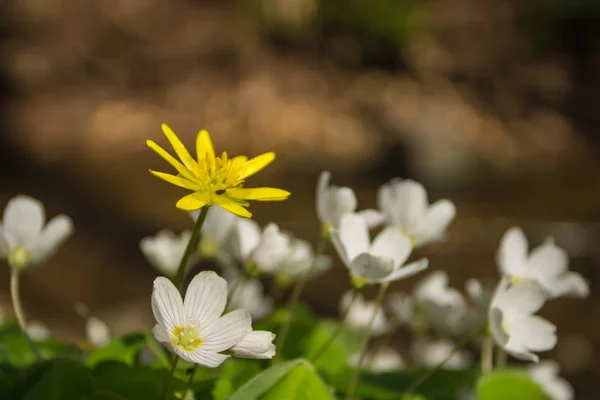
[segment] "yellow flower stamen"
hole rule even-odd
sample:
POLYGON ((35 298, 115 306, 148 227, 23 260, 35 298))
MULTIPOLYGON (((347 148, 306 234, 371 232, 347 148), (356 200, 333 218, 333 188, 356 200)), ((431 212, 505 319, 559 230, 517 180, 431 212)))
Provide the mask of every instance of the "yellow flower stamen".
POLYGON ((198 336, 196 325, 191 324, 183 327, 177 326, 173 329, 171 342, 174 345, 186 351, 190 352, 194 350, 202 343, 202 339, 198 336))
POLYGON ((221 157, 216 157, 210 136, 206 130, 199 131, 196 141, 197 160, 194 160, 176 135, 167 125, 163 124, 161 128, 181 161, 177 160, 151 140, 147 141, 148 146, 177 170, 178 176, 151 170, 152 174, 174 185, 193 191, 193 193, 182 198, 177 203, 178 208, 189 211, 196 210, 204 206, 216 204, 237 215, 244 217, 253 216, 245 207, 249 206, 247 200, 268 201, 279 201, 287 199, 290 193, 282 189, 266 187, 256 188, 242 188, 246 179, 264 168, 274 160, 275 154, 271 152, 260 155, 249 160, 246 156, 238 156, 230 158, 226 152, 222 153, 221 157))
POLYGON ((31 254, 22 247, 18 247, 8 253, 7 258, 8 264, 13 268, 17 269, 21 269, 28 265, 32 258, 31 254))
POLYGON ((522 279, 518 276, 513 276, 512 275, 511 280, 512 285, 517 285, 521 280, 522 279))

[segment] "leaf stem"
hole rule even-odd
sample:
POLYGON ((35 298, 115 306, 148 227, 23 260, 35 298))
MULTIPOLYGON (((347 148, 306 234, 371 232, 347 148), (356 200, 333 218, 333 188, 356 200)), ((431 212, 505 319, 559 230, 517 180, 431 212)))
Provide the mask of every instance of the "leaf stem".
POLYGON ((186 397, 189 391, 191 391, 191 389, 196 371, 198 366, 198 364, 194 364, 190 373, 190 375, 184 392, 183 393, 183 399, 184 399, 188 398, 186 397))
POLYGON ((375 300, 375 305, 368 324, 364 333, 361 345, 359 361, 353 373, 348 385, 346 392, 346 400, 352 400, 360 377, 360 372, 366 353, 368 343, 376 316, 383 302, 387 290, 389 286, 389 282, 383 282, 380 286, 377 296, 375 300))
POLYGON ((493 337, 488 336, 483 339, 481 350, 481 370, 484 375, 491 372, 493 368, 493 350, 494 346, 493 337))
POLYGON ((198 244, 200 240, 201 229, 205 220, 208 210, 210 206, 203 206, 200 211, 199 215, 195 223, 194 229, 181 259, 176 273, 172 281, 176 287, 180 288, 183 280, 188 263, 191 254, 197 250, 198 244))
MULTIPOLYGON (((276 345, 276 349, 282 349, 286 338, 293 321, 301 295, 312 273, 316 267, 318 260, 324 253, 326 246, 326 241, 322 237, 318 244, 313 257, 313 261, 310 267, 298 280, 294 286, 287 306, 289 312, 285 321, 280 328, 277 336, 276 345)), ((274 362, 277 360, 282 352, 278 351, 275 356, 274 362)))
POLYGON ((351 298, 349 303, 344 312, 341 320, 336 327, 335 331, 332 333, 327 342, 316 351, 313 356, 309 357, 309 360, 314 364, 326 351, 329 347, 335 340, 342 330, 345 325, 347 319, 351 308, 357 297, 359 291, 353 290, 351 298))
POLYGON ((166 400, 168 396, 169 387, 176 369, 178 362, 180 358, 176 356, 172 366, 168 375, 165 381, 163 392, 163 397, 162 395, 163 400, 166 400))
POLYGON ((20 296, 19 283, 20 273, 19 269, 11 268, 10 289, 11 298, 16 317, 19 325, 22 331, 26 338, 31 349, 38 361, 42 361, 43 359, 39 351, 33 341, 30 337, 28 333, 26 328, 27 326, 23 309, 21 302, 20 296))

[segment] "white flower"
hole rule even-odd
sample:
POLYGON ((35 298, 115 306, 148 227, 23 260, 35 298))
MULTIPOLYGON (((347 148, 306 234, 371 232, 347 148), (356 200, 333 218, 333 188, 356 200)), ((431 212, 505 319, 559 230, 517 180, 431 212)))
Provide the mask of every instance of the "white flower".
POLYGON ((259 225, 255 221, 244 219, 237 222, 233 231, 234 235, 233 242, 232 255, 237 261, 251 270, 256 270, 262 273, 273 274, 277 268, 290 253, 291 249, 290 236, 280 231, 279 227, 273 223, 267 224, 262 232, 259 225))
MULTIPOLYGON (((375 302, 371 301, 365 301, 362 295, 357 293, 355 298, 348 313, 346 320, 347 325, 358 330, 365 330, 367 327, 374 311, 377 306, 375 302)), ((389 324, 383 309, 379 306, 374 320, 371 332, 372 336, 378 336, 389 330, 389 324)), ((352 291, 348 291, 341 297, 340 305, 341 313, 344 314, 350 304, 352 296, 352 291)))
MULTIPOLYGON (((329 184, 332 174, 328 171, 323 171, 319 177, 316 193, 316 199, 317 215, 322 225, 329 227, 339 227, 342 218, 345 214, 354 213, 357 207, 357 200, 354 191, 348 187, 340 187, 329 184)), ((369 227, 380 225, 383 221, 383 215, 376 210, 369 209, 358 212, 365 219, 369 227)))
POLYGON ((275 273, 278 284, 286 286, 292 283, 297 279, 306 277, 311 278, 315 277, 323 273, 329 269, 331 265, 331 260, 329 256, 325 255, 319 255, 316 259, 312 247, 309 242, 301 239, 290 238, 290 245, 289 252, 277 267, 275 273))
POLYGON ((363 286, 367 283, 376 283, 393 281, 411 276, 427 268, 428 260, 424 258, 403 267, 412 250, 410 240, 394 228, 385 228, 375 237, 372 243, 370 243, 369 231, 365 220, 357 214, 347 214, 342 217, 339 229, 331 229, 331 236, 332 242, 344 264, 348 267, 354 283, 357 287, 363 286))
POLYGON ((6 206, 0 228, 0 257, 6 257, 10 266, 18 269, 41 263, 54 253, 58 246, 72 234, 73 229, 72 220, 67 216, 62 214, 53 218, 44 227, 45 219, 45 212, 43 204, 37 200, 25 195, 20 195, 11 199, 6 206))
POLYGON ((110 341, 111 337, 110 329, 107 324, 103 321, 96 317, 90 316, 92 317, 87 318, 86 325, 86 335, 89 342, 98 347, 102 347, 110 341))
POLYGON ((140 242, 140 249, 151 264, 161 273, 166 276, 173 276, 176 272, 189 241, 191 237, 191 231, 183 231, 179 237, 169 230, 161 230, 156 236, 143 238, 140 242))
POLYGON ((510 278, 513 284, 518 283, 523 280, 530 280, 538 282, 551 298, 562 296, 586 297, 590 294, 588 284, 580 274, 568 270, 568 256, 566 252, 555 244, 553 239, 549 238, 528 255, 528 243, 523 231, 517 227, 512 227, 503 236, 497 257, 500 273, 510 278))
POLYGON ((27 324, 26 331, 28 336, 34 341, 42 341, 47 340, 50 336, 50 332, 46 325, 39 321, 31 321, 27 324))
POLYGON ((559 366, 557 362, 550 360, 545 360, 528 368, 530 376, 540 385, 545 393, 553 400, 572 400, 575 398, 573 389, 569 382, 559 376, 559 366))
POLYGON ((228 290, 226 281, 215 273, 211 271, 203 271, 194 277, 188 287, 184 301, 174 285, 168 279, 161 277, 155 279, 152 297, 152 310, 158 324, 152 330, 155 339, 185 360, 212 368, 218 366, 230 356, 220 353, 227 350, 240 342, 246 335, 252 331, 250 314, 245 310, 239 309, 221 316, 226 306, 228 290))
POLYGON ((240 277, 234 280, 230 280, 230 290, 232 293, 229 302, 229 306, 233 309, 242 308, 246 309, 254 320, 259 320, 265 317, 273 311, 274 307, 274 303, 272 299, 264 295, 262 283, 259 280, 255 279, 242 280, 240 277))
POLYGON ((276 335, 267 331, 253 331, 248 334, 237 344, 231 348, 233 355, 240 358, 265 359, 271 359, 275 354, 276 350, 275 345, 271 342, 275 339, 276 335))
POLYGON ((445 199, 439 200, 429 206, 426 191, 421 184, 412 180, 396 178, 380 187, 378 194, 378 206, 385 216, 386 224, 400 228, 403 233, 410 237, 415 247, 422 246, 443 239, 447 226, 455 218, 456 210, 453 203, 445 199))
MULTIPOLYGON (((221 252, 230 250, 231 244, 230 244, 233 231, 235 225, 241 218, 231 213, 220 207, 211 207, 208 211, 207 215, 201 229, 200 251, 201 257, 212 258, 217 257, 221 252)), ((200 210, 189 212, 194 221, 198 218, 200 210)))
POLYGON ((447 358, 442 368, 447 369, 464 369, 472 364, 472 357, 466 350, 455 350, 456 345, 451 341, 442 339, 436 340, 431 340, 423 338, 416 338, 411 345, 411 351, 413 358, 418 366, 428 367, 430 368, 435 367, 447 358))
MULTIPOLYGON (((397 371, 405 367, 404 361, 398 352, 389 346, 384 347, 373 351, 366 352, 361 369, 375 373, 384 373, 397 371)), ((349 366, 355 368, 358 366, 360 355, 359 353, 354 353, 348 361, 349 366)))
POLYGON ((417 302, 425 302, 429 301, 440 305, 451 306, 457 306, 462 307, 465 303, 464 299, 461 293, 457 290, 448 286, 448 275, 445 271, 439 270, 430 273, 417 282, 413 292, 413 296, 417 302))
POLYGON ((403 293, 396 292, 389 295, 387 301, 388 307, 395 319, 402 325, 411 324, 413 320, 415 315, 414 308, 415 306, 412 297, 407 294, 403 293))
POLYGON ((510 282, 508 278, 503 278, 496 290, 490 306, 489 317, 490 330, 497 344, 510 354, 519 359, 537 362, 539 358, 534 352, 551 350, 556 344, 557 340, 556 333, 556 326, 545 319, 533 314, 542 307, 546 299, 545 293, 539 285, 531 281, 524 282, 509 288, 510 282))
POLYGON ((482 286, 481 282, 473 278, 471 278, 466 281, 465 285, 465 289, 467 293, 475 305, 477 312, 483 315, 487 315, 492 297, 493 292, 490 288, 482 286))

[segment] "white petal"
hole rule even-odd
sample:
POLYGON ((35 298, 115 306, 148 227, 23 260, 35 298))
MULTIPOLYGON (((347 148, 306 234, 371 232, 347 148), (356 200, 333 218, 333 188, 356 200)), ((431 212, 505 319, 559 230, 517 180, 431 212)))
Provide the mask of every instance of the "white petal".
POLYGON ((403 264, 411 253, 412 248, 410 239, 401 233, 399 229, 395 227, 388 227, 381 231, 374 239, 370 249, 370 253, 375 256, 381 256, 393 259, 395 267, 397 267, 403 264))
POLYGON ((425 213, 427 206, 427 194, 423 186, 419 183, 412 180, 403 180, 396 178, 380 188, 378 195, 378 202, 381 209, 386 215, 389 220, 388 223, 399 227, 410 234, 415 230, 419 221, 425 213))
POLYGON ((396 270, 391 274, 384 280, 389 282, 407 278, 417 274, 428 268, 428 259, 423 258, 408 264, 396 270))
POLYGON ((556 326, 539 316, 530 316, 516 323, 516 321, 511 328, 509 334, 509 339, 505 349, 517 352, 525 350, 538 352, 550 350, 555 347, 557 341, 556 330, 556 326))
POLYGON ((245 310, 239 309, 230 312, 204 328, 201 327, 200 335, 203 341, 200 347, 205 351, 216 352, 220 352, 228 349, 240 342, 246 335, 252 331, 250 314, 245 310))
POLYGON ((354 276, 363 278, 369 282, 382 282, 391 275, 395 268, 393 259, 386 257, 377 257, 367 253, 361 254, 352 261, 349 267, 350 272, 354 276))
POLYGON ((4 258, 9 249, 9 244, 6 239, 4 233, 2 225, 0 223, 0 258, 4 258))
POLYGON ((547 290, 551 290, 554 282, 558 276, 567 271, 568 267, 568 256, 565 250, 555 245, 553 239, 548 239, 542 244, 531 251, 528 262, 526 276, 536 280, 547 290))
POLYGON ((356 213, 366 220, 366 223, 370 230, 377 227, 384 223, 385 219, 385 215, 382 213, 374 209, 365 209, 356 213))
POLYGON ((280 231, 279 227, 273 223, 269 223, 265 228, 261 239, 251 256, 252 261, 255 263, 257 268, 266 273, 273 273, 278 269, 280 265, 290 254, 292 250, 290 242, 290 236, 280 231))
POLYGON ((401 323, 406 324, 410 323, 413 319, 414 315, 414 304, 412 298, 408 295, 404 293, 393 293, 388 296, 387 304, 391 312, 397 320, 401 323))
POLYGON ((154 337, 159 343, 166 344, 171 344, 171 333, 166 331, 161 325, 157 324, 152 329, 152 333, 154 337))
POLYGON ((86 336, 90 342, 97 346, 102 346, 110 341, 110 330, 107 324, 103 321, 95 317, 91 317, 87 319, 86 328, 86 336))
POLYGON ((154 280, 152 296, 152 311, 157 322, 170 336, 176 326, 182 326, 185 321, 183 303, 179 292, 169 279, 163 277, 159 277, 154 280))
POLYGON ((220 207, 211 207, 208 212, 206 219, 202 228, 202 235, 211 238, 219 246, 223 246, 226 241, 227 241, 233 227, 239 217, 238 217, 231 213, 220 207))
POLYGON ((48 339, 50 336, 50 332, 48 328, 42 323, 38 321, 32 321, 27 324, 26 330, 28 335, 32 340, 37 341, 42 341, 48 339))
POLYGON ((532 281, 526 280, 528 281, 522 281, 508 289, 504 294, 500 300, 500 304, 496 304, 506 313, 510 315, 529 315, 534 313, 540 309, 547 299, 546 294, 538 284, 532 281))
POLYGON ((527 264, 527 257, 528 247, 527 240, 522 230, 517 227, 511 228, 503 235, 497 257, 497 261, 501 274, 505 276, 520 276, 524 274, 527 264))
POLYGON ((331 175, 330 171, 323 171, 319 176, 316 191, 316 209, 317 215, 321 223, 329 223, 327 217, 328 215, 326 207, 327 207, 327 191, 331 175))
POLYGON ((356 214, 347 214, 342 217, 339 228, 339 238, 347 255, 349 261, 351 261, 360 254, 368 251, 370 242, 368 228, 365 220, 356 214))
POLYGON ((43 205, 40 201, 25 195, 20 195, 10 199, 5 208, 2 222, 6 240, 11 248, 22 246, 29 250, 41 232, 45 219, 45 213, 43 205))
POLYGON ((251 219, 241 219, 235 224, 234 231, 236 236, 236 240, 234 244, 234 254, 240 261, 247 262, 249 257, 252 252, 259 244, 261 237, 261 229, 257 222, 251 219))
POLYGON ((213 271, 202 271, 193 278, 188 287, 185 295, 184 306, 185 313, 187 320, 194 321, 202 326, 207 326, 217 320, 222 314, 225 309, 228 293, 227 282, 213 271))
POLYGON ((339 229, 335 228, 331 226, 329 230, 331 241, 343 264, 347 267, 349 267, 352 261, 349 257, 346 250, 341 238, 339 229))
POLYGON ((407 232, 415 238, 415 246, 422 246, 442 239, 449 224, 456 217, 456 207, 451 201, 443 199, 438 201, 431 205, 422 218, 418 221, 418 225, 413 232, 407 232))
POLYGON ((215 368, 222 364, 226 360, 230 357, 229 355, 219 354, 219 353, 203 350, 201 346, 194 350, 190 352, 182 349, 176 346, 170 346, 173 351, 183 359, 190 362, 202 365, 209 368, 215 368))
POLYGON ((275 354, 275 347, 272 343, 276 335, 267 331, 253 331, 248 334, 237 344, 231 348, 234 356, 244 358, 267 359, 271 359, 275 354))
POLYGON ((504 315, 503 311, 499 308, 495 307, 491 307, 488 318, 489 324, 489 328, 495 341, 500 347, 505 348, 509 340, 508 334, 504 331, 503 324, 504 315))
POLYGON ((580 298, 584 298, 588 297, 590 292, 588 283, 579 273, 571 271, 564 274, 557 278, 550 290, 552 297, 558 297, 567 296, 580 298))
POLYGON ((32 249, 32 253, 34 254, 34 262, 42 262, 54 253, 58 246, 72 234, 73 230, 72 220, 67 216, 62 214, 53 218, 43 229, 40 235, 35 242, 32 249))

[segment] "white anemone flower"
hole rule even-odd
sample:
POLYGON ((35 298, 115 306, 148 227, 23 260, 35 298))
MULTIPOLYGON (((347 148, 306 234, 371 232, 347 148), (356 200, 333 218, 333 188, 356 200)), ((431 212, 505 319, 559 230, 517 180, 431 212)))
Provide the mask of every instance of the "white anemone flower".
POLYGON ((533 314, 541 308, 546 300, 546 296, 543 290, 537 283, 530 281, 509 287, 510 283, 509 278, 503 278, 495 292, 490 306, 489 317, 489 326, 496 343, 508 353, 519 359, 529 361, 538 362, 539 358, 534 352, 551 350, 557 343, 556 326, 542 317, 533 314))
MULTIPOLYGON (((208 211, 207 215, 201 229, 201 238, 199 246, 201 256, 205 258, 214 258, 220 255, 222 252, 230 250, 230 243, 234 227, 240 217, 233 214, 220 207, 211 207, 208 211)), ((199 217, 200 210, 189 212, 194 221, 199 217)))
POLYGON ((528 242, 522 230, 516 226, 508 230, 502 238, 497 257, 497 261, 501 274, 510 278, 513 284, 528 280, 537 282, 547 293, 549 297, 554 298, 564 296, 586 297, 590 294, 588 284, 578 272, 568 271, 568 256, 564 249, 558 247, 550 237, 540 245, 532 250, 528 256, 528 242))
POLYGON ((389 295, 387 299, 387 304, 390 311, 397 323, 401 325, 408 325, 412 323, 414 319, 415 315, 415 305, 413 300, 411 296, 405 293, 397 292, 389 295))
POLYGON ((445 271, 438 270, 428 274, 417 282, 413 291, 413 297, 418 302, 432 302, 440 305, 453 307, 454 306, 463 307, 465 303, 463 296, 457 289, 451 288, 448 285, 449 280, 448 275, 445 271))
POLYGON ((188 287, 184 301, 177 289, 170 280, 160 277, 155 279, 152 297, 152 309, 157 322, 152 331, 155 338, 177 355, 185 360, 211 368, 217 367, 230 356, 220 352, 228 350, 237 344, 248 334, 252 331, 250 314, 246 310, 238 309, 221 316, 226 306, 228 290, 226 281, 214 272, 210 271, 203 271, 194 277, 188 287))
MULTIPOLYGON (((361 368, 374 373, 387 373, 400 370, 405 367, 405 363, 400 354, 395 350, 389 346, 387 346, 367 352, 365 355, 361 368)), ((360 353, 355 353, 349 358, 348 363, 350 367, 355 368, 359 365, 360 353)))
POLYGON ((140 249, 149 262, 162 274, 169 277, 173 276, 176 272, 189 241, 191 237, 191 232, 186 230, 178 236, 171 231, 166 229, 158 232, 156 236, 145 237, 140 242, 140 249))
POLYGON ((413 359, 418 366, 433 368, 445 360, 442 368, 447 369, 463 369, 472 365, 473 362, 471 354, 464 350, 456 350, 456 345, 451 341, 443 339, 433 340, 422 338, 416 338, 411 345, 411 351, 413 359))
MULTIPOLYGON (((355 213, 357 206, 357 199, 353 190, 348 187, 342 187, 330 185, 331 173, 328 171, 323 171, 319 176, 316 193, 316 200, 317 216, 327 232, 329 227, 339 227, 343 215, 351 213, 355 213)), ((380 225, 383 221, 383 215, 376 210, 366 209, 358 213, 366 220, 369 227, 380 225)))
POLYGON ((43 341, 49 339, 51 335, 50 331, 46 325, 39 321, 34 320, 27 323, 26 331, 28 336, 34 341, 43 341))
POLYGON ((276 224, 269 222, 261 232, 260 226, 255 221, 246 219, 241 219, 235 226, 233 230, 234 235, 232 253, 233 258, 246 267, 252 273, 259 273, 274 274, 278 267, 291 252, 290 236, 281 231, 276 224))
POLYGON ((548 396, 553 400, 572 400, 575 398, 574 391, 572 387, 566 379, 559 377, 560 368, 557 362, 550 360, 544 360, 535 365, 530 366, 528 369, 531 378, 538 383, 546 394, 548 396))
POLYGON ((272 359, 276 352, 275 345, 272 343, 276 336, 276 335, 268 331, 253 331, 248 334, 237 344, 231 348, 231 350, 234 356, 240 358, 265 359, 272 359))
POLYGON ((439 241, 444 238, 447 227, 456 216, 456 209, 453 203, 446 199, 439 200, 429 206, 427 193, 422 184, 408 179, 395 178, 380 187, 378 191, 378 206, 385 216, 386 224, 398 228, 410 238, 416 248, 430 243, 439 241))
POLYGON ((367 224, 363 217, 356 214, 348 214, 342 217, 339 229, 331 229, 331 236, 332 242, 343 262, 349 270, 354 286, 359 288, 369 283, 389 282, 409 277, 426 269, 428 265, 428 260, 424 258, 409 264, 403 265, 411 253, 412 247, 409 239, 394 228, 386 228, 379 233, 371 243, 367 224))
POLYGON ((316 258, 313 249, 310 243, 302 239, 290 238, 290 250, 288 254, 276 268, 275 277, 278 284, 285 287, 289 285, 299 278, 313 278, 327 271, 331 266, 331 258, 326 255, 318 255, 316 258))
POLYGON ((246 309, 254 320, 258 320, 262 319, 271 313, 274 308, 274 303, 272 299, 264 295, 263 285, 258 279, 250 279, 244 280, 240 278, 229 281, 230 292, 229 307, 232 309, 242 308, 246 309))
POLYGON ((19 269, 38 264, 50 257, 63 242, 72 234, 73 228, 72 220, 68 216, 61 214, 53 218, 44 226, 46 219, 44 205, 39 201, 26 195, 19 195, 8 201, 4 212, 2 222, 0 226, 0 257, 5 257, 12 268, 19 269))
POLYGON ((343 295, 340 302, 341 313, 344 314, 349 306, 350 306, 346 319, 346 324, 351 327, 357 330, 362 331, 366 330, 373 313, 377 306, 377 310, 371 331, 371 336, 379 336, 389 331, 390 325, 383 309, 377 305, 374 301, 366 301, 360 293, 356 293, 354 300, 351 305, 352 295, 352 289, 343 295))
POLYGON ((93 316, 87 317, 86 326, 86 336, 88 340, 92 344, 97 347, 101 347, 107 344, 111 339, 111 334, 110 329, 106 323, 102 320, 93 316))

